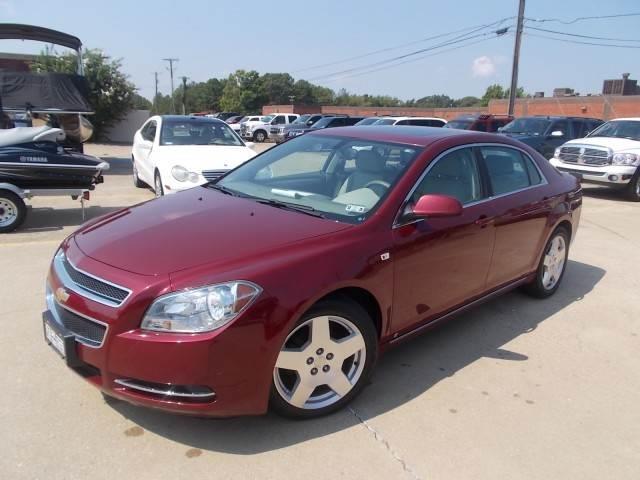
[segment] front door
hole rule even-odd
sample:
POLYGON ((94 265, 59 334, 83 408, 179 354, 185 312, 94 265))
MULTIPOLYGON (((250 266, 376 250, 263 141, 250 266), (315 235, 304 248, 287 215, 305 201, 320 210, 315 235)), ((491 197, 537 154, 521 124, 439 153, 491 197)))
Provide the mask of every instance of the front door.
POLYGON ((485 201, 486 194, 477 160, 471 148, 459 148, 446 153, 432 163, 409 198, 409 202, 415 203, 420 196, 426 194, 445 194, 458 199, 463 205, 463 213, 459 216, 447 218, 434 218, 406 224, 400 219, 393 231, 394 293, 392 328, 396 331, 410 328, 416 324, 436 317, 483 293, 490 264, 495 234, 491 202, 485 201))

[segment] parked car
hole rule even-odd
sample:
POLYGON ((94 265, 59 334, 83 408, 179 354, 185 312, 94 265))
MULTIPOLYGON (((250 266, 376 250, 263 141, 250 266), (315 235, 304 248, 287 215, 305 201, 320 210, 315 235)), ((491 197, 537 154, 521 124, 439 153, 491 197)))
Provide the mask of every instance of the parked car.
POLYGON ((288 131, 285 138, 287 140, 294 137, 302 135, 308 132, 328 128, 351 126, 360 121, 364 117, 336 116, 325 116, 309 127, 303 125, 297 128, 293 128, 288 131))
POLYGON ((268 116, 256 115, 249 115, 244 117, 238 122, 230 125, 233 130, 240 135, 241 133, 242 124, 246 122, 263 122, 268 116))
POLYGON ((308 128, 314 125, 318 120, 331 115, 323 114, 304 114, 293 122, 289 124, 271 127, 269 137, 277 143, 281 143, 287 139, 287 133, 291 130, 295 130, 303 128, 308 128))
POLYGON ((157 196, 173 193, 193 187, 213 180, 239 165, 256 154, 223 120, 203 117, 193 117, 173 115, 152 116, 134 135, 132 150, 133 180, 136 187, 152 186, 157 196))
POLYGON ((354 125, 355 126, 360 126, 371 125, 373 124, 381 118, 379 117, 367 117, 365 118, 364 118, 354 125))
POLYGON ((520 286, 535 297, 550 297, 561 284, 571 241, 578 227, 582 198, 578 180, 558 171, 530 147, 504 136, 417 127, 354 127, 318 130, 269 149, 213 183, 107 214, 86 224, 65 240, 55 255, 47 278, 44 328, 47 341, 76 370, 107 395, 139 405, 195 415, 230 416, 265 413, 269 405, 280 414, 296 417, 314 417, 332 412, 348 404, 367 384, 380 352, 479 303, 520 286))
POLYGON ((577 117, 555 116, 530 116, 515 119, 499 130, 503 134, 520 141, 530 146, 547 158, 551 158, 556 148, 569 140, 585 137, 588 133, 603 123, 601 119, 577 117))
POLYGON ((551 162, 558 170, 571 173, 583 182, 600 184, 624 190, 628 198, 633 201, 640 201, 640 117, 636 118, 621 118, 612 120, 599 127, 584 138, 569 141, 556 149, 551 162))
POLYGON ((240 114, 236 112, 219 112, 211 115, 207 115, 207 117, 210 117, 219 119, 225 121, 230 117, 239 116, 240 114))
POLYGON ((448 123, 445 119, 430 117, 381 117, 371 125, 387 125, 410 126, 408 125, 417 126, 442 127, 448 123))
POLYGON ((513 120, 513 116, 505 115, 481 114, 477 114, 475 115, 466 115, 460 116, 455 119, 448 122, 445 126, 445 128, 453 128, 457 129, 490 132, 497 132, 500 128, 505 126, 513 120))
POLYGON ((296 114, 281 114, 277 113, 266 117, 260 122, 250 122, 244 123, 241 127, 241 136, 246 139, 251 139, 256 142, 262 143, 269 138, 269 133, 272 127, 277 126, 283 126, 294 122, 300 115, 296 114))
POLYGON ((236 115, 238 116, 233 116, 228 118, 225 120, 228 125, 239 123, 245 116, 243 115, 236 115))

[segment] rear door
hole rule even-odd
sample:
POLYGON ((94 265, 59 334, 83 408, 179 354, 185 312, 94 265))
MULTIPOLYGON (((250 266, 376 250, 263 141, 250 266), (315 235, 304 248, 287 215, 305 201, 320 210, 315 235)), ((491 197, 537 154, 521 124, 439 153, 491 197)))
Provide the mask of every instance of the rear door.
POLYGON ((485 282, 489 269, 495 234, 492 219, 494 214, 482 179, 480 166, 471 147, 451 149, 432 162, 414 188, 408 199, 408 204, 414 204, 423 194, 444 194, 458 199, 463 205, 463 213, 457 217, 425 219, 417 222, 405 221, 400 216, 393 230, 394 290, 393 316, 395 329, 409 328, 420 322, 429 321, 485 292, 485 282))
POLYGON ((477 147, 476 151, 484 163, 492 198, 491 202, 495 215, 495 245, 487 281, 487 288, 494 288, 516 279, 535 270, 538 255, 544 241, 546 223, 552 208, 552 199, 548 198, 548 183, 529 155, 518 149, 503 145, 477 147))

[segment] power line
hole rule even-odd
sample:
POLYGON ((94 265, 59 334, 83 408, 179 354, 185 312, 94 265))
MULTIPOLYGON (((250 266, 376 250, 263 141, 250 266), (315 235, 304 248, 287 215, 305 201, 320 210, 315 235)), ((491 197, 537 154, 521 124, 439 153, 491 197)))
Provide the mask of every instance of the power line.
POLYGON ((626 45, 610 44, 591 42, 587 42, 553 37, 545 35, 535 34, 526 32, 524 33, 528 36, 546 39, 567 43, 581 44, 586 45, 608 47, 619 48, 636 49, 640 49, 640 45, 626 45))
POLYGON ((402 44, 373 51, 336 61, 303 68, 304 69, 293 70, 292 73, 296 73, 323 68, 349 62, 360 59, 376 55, 380 53, 396 50, 409 46, 453 35, 471 30, 476 31, 480 29, 487 28, 500 24, 515 17, 506 17, 491 23, 472 26, 457 30, 432 36, 402 44))
POLYGON ((504 35, 510 27, 499 29, 499 30, 481 33, 464 37, 461 35, 445 42, 408 53, 369 64, 351 68, 329 74, 323 75, 309 79, 310 80, 316 80, 328 78, 354 72, 360 70, 375 67, 393 62, 417 55, 451 45, 452 45, 476 38, 485 37, 492 34, 499 35, 504 35))
POLYGON ((537 27, 527 26, 526 28, 528 29, 560 35, 574 37, 588 39, 609 41, 630 42, 640 42, 640 39, 629 39, 619 38, 603 37, 587 35, 578 34, 553 30, 546 29, 537 27))
POLYGON ((556 18, 537 19, 535 18, 525 17, 526 20, 536 22, 542 23, 549 22, 556 22, 564 24, 571 24, 587 20, 595 20, 628 17, 640 16, 640 12, 636 13, 630 13, 609 15, 589 16, 577 17, 573 19, 569 20, 564 20, 556 18))

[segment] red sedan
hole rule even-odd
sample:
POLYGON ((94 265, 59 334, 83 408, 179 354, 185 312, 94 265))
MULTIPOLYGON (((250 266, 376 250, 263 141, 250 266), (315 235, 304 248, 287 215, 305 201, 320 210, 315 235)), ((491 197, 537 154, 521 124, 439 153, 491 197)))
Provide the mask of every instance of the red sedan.
POLYGON ((557 170, 531 148, 503 136, 447 129, 375 127, 333 129, 302 136, 270 149, 212 183, 112 213, 88 223, 64 241, 53 260, 47 280, 47 309, 43 315, 45 338, 72 368, 108 395, 140 405, 196 415, 226 416, 263 413, 270 407, 284 415, 300 417, 319 416, 340 409, 363 389, 381 351, 482 301, 520 286, 536 297, 549 297, 561 285, 570 243, 578 227, 582 198, 577 180, 557 170))

